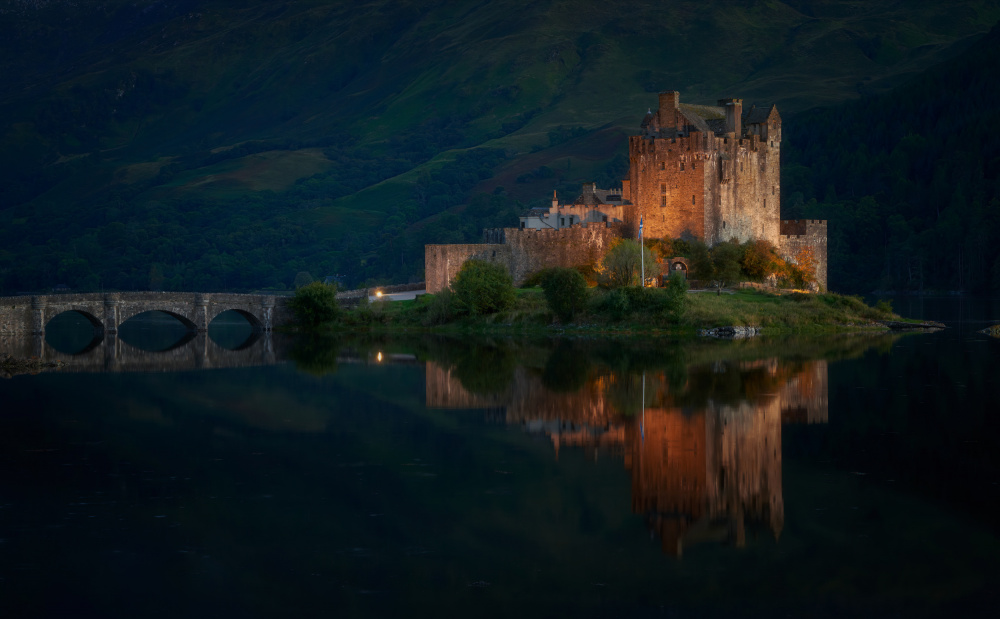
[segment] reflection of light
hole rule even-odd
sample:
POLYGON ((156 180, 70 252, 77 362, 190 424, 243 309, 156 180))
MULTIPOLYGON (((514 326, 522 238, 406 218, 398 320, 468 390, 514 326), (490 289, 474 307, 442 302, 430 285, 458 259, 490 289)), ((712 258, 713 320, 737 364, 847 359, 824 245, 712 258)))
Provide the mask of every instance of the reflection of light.
POLYGON ((376 297, 381 298, 383 295, 382 291, 376 291, 376 297))
POLYGON ((383 356, 381 352, 378 352, 377 355, 377 360, 378 362, 382 362, 383 358, 383 356))

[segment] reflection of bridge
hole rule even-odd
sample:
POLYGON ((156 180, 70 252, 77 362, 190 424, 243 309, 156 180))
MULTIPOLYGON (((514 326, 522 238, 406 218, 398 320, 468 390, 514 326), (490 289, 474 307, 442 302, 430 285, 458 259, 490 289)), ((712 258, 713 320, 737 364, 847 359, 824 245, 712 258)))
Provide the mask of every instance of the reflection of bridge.
POLYGON ((89 346, 79 353, 73 354, 59 352, 46 342, 43 334, 0 334, 0 351, 21 358, 35 357, 43 363, 59 361, 65 364, 62 371, 75 372, 140 372, 263 366, 276 364, 284 357, 276 351, 275 342, 270 334, 255 334, 237 349, 231 350, 218 346, 205 332, 191 333, 169 349, 161 351, 146 351, 130 345, 111 333, 96 336, 89 346))
POLYGON ((284 296, 214 293, 158 292, 120 292, 46 295, 15 297, 0 297, 0 334, 15 333, 44 333, 46 325, 54 317, 65 312, 76 312, 84 316, 94 327, 98 333, 117 333, 119 325, 136 315, 151 311, 160 311, 172 315, 192 331, 204 332, 215 317, 226 311, 233 310, 244 316, 256 331, 269 332, 274 327, 289 323, 293 317, 284 296))

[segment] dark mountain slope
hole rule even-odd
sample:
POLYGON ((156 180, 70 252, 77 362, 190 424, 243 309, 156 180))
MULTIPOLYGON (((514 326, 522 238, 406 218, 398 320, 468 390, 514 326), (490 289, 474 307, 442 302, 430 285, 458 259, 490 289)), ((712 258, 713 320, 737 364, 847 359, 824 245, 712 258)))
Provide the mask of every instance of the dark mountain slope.
POLYGON ((685 0, 675 3, 505 0, 501 1, 145 0, 90 2, 6 0, 0 11, 0 291, 32 289, 62 283, 75 287, 256 287, 289 283, 297 271, 346 274, 350 280, 419 277, 423 243, 475 239, 481 225, 511 222, 521 200, 546 197, 555 185, 566 190, 583 180, 617 178, 621 165, 600 135, 627 134, 661 88, 682 89, 686 101, 705 101, 736 94, 749 101, 776 102, 787 112, 887 88, 931 63, 954 55, 1000 17, 996 2, 969 0, 941 9, 935 2, 899 3, 891 0, 742 3, 685 0), (491 197, 471 198, 474 188, 494 190, 493 177, 529 179, 491 197), (531 170, 512 173, 531 152, 531 170), (576 146, 592 149, 577 157, 565 154, 576 146))
POLYGON ((830 287, 860 291, 876 289, 911 289, 1000 290, 1000 133, 1000 85, 995 74, 1000 62, 1000 25, 967 52, 887 94, 796 116, 788 125, 782 175, 787 215, 830 219, 830 287))

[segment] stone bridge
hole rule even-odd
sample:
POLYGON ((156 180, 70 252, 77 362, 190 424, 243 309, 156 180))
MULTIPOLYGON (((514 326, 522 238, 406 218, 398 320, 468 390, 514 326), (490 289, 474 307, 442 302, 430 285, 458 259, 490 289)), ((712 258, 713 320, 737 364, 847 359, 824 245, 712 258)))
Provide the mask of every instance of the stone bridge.
POLYGON ((43 334, 46 326, 52 318, 65 312, 76 312, 84 316, 94 327, 96 332, 114 334, 122 323, 136 315, 151 311, 160 311, 172 315, 192 331, 204 332, 215 317, 228 310, 233 310, 243 315, 257 332, 269 332, 275 327, 290 323, 293 316, 288 304, 289 297, 248 294, 168 292, 119 292, 109 293, 58 294, 32 296, 0 297, 0 334, 15 333, 43 334))
POLYGON ((146 351, 124 342, 113 333, 95 335, 93 342, 79 353, 63 353, 53 348, 40 333, 0 334, 0 352, 20 358, 36 358, 43 362, 59 361, 66 364, 57 370, 63 372, 154 372, 222 368, 267 366, 282 362, 285 357, 283 339, 275 339, 268 333, 256 333, 237 349, 229 349, 219 346, 204 332, 192 332, 169 349, 158 351, 146 351))

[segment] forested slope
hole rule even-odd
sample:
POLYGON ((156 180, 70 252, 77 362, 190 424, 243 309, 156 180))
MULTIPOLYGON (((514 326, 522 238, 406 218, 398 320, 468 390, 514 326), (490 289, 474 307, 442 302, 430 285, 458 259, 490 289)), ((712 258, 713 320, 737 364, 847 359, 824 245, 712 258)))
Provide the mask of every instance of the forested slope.
POLYGON ((1000 107, 1000 83, 995 75, 1000 62, 1000 25, 960 57, 935 68, 889 93, 826 109, 796 115, 786 126, 783 171, 784 216, 830 219, 830 288, 856 291, 925 289, 980 291, 1000 289, 1000 107))
POLYGON ((1000 18, 1000 6, 989 0, 899 3, 894 0, 788 0, 780 2, 548 0, 420 0, 103 0, 0 0, 0 294, 65 285, 78 289, 227 289, 289 286, 298 271, 344 275, 347 282, 420 279, 425 242, 475 241, 482 226, 511 224, 523 205, 589 181, 611 182, 623 173, 624 136, 633 131, 658 90, 679 89, 685 101, 710 103, 722 96, 741 96, 749 103, 777 103, 784 114, 880 92, 963 50, 1000 18))

